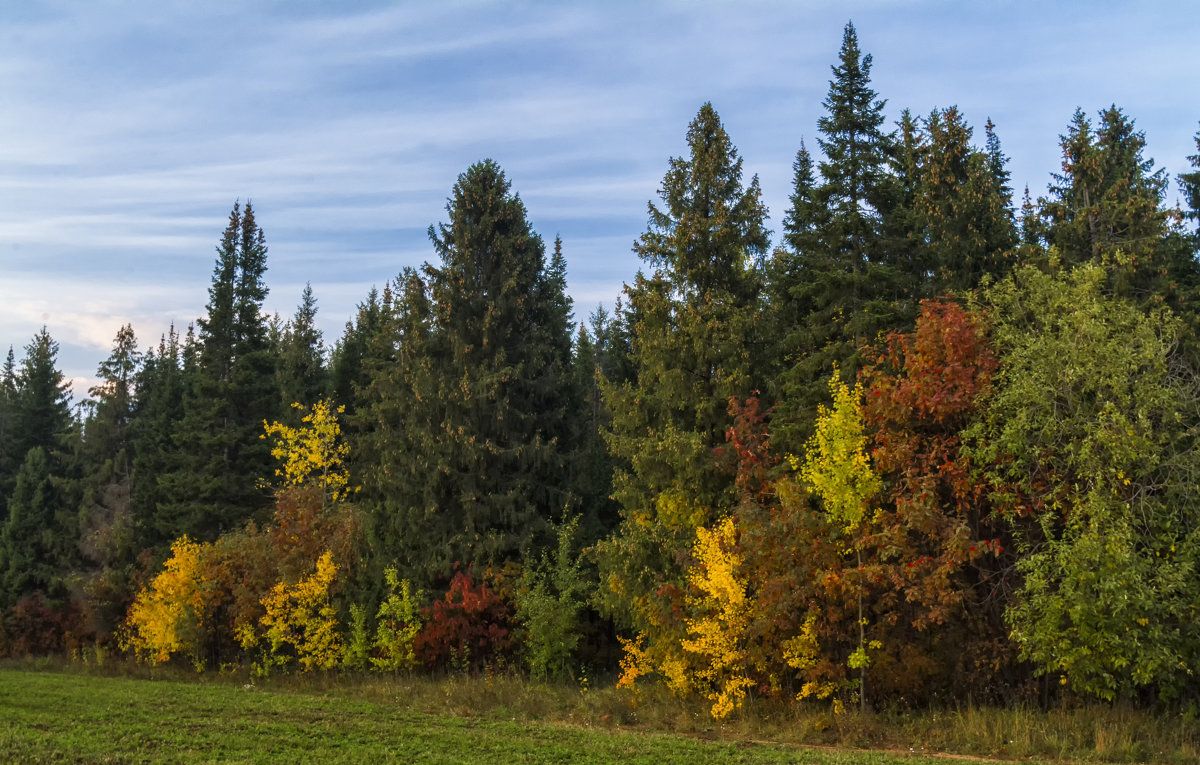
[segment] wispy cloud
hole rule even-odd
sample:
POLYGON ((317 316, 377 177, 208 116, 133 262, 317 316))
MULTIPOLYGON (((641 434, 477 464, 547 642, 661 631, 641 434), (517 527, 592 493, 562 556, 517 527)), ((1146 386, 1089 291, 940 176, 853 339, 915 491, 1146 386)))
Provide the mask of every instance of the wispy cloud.
POLYGON ((991 115, 1012 158, 1013 179, 1039 193, 1058 161, 1056 139, 1076 105, 1093 110, 1114 102, 1124 105, 1151 139, 1150 153, 1174 172, 1184 169, 1198 115, 1177 74, 1195 69, 1199 11, 1176 3, 1093 3, 1093 12, 1013 2, 705 2, 570 4, 477 2, 206 5, 182 2, 10 3, 0 8, 0 340, 20 346, 44 323, 63 344, 62 361, 72 376, 89 377, 120 325, 129 320, 147 345, 173 321, 182 326, 203 312, 215 245, 234 199, 253 200, 271 248, 268 310, 290 315, 305 281, 312 281, 329 343, 370 288, 433 256, 424 230, 445 217, 444 202, 457 175, 478 158, 500 161, 547 242, 562 234, 578 318, 614 299, 639 265, 629 248, 646 224, 646 201, 654 199, 669 156, 685 152, 685 127, 702 101, 714 101, 745 161, 746 177, 758 173, 776 230, 785 210, 792 159, 802 137, 815 149, 816 124, 846 19, 853 17, 892 119, 907 105, 920 115, 955 102, 977 126, 991 115), (1119 36, 1122 55, 1108 55, 1119 36))

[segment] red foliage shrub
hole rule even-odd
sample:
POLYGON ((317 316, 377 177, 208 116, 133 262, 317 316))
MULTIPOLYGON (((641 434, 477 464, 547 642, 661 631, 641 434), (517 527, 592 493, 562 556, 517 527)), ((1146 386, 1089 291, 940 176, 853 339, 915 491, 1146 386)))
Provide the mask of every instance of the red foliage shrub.
POLYGON ((442 668, 449 666, 481 668, 507 653, 512 646, 511 627, 511 609, 485 581, 476 584, 469 572, 459 570, 451 579, 449 589, 442 600, 436 601, 422 611, 423 626, 416 639, 415 649, 418 659, 428 666, 442 668))

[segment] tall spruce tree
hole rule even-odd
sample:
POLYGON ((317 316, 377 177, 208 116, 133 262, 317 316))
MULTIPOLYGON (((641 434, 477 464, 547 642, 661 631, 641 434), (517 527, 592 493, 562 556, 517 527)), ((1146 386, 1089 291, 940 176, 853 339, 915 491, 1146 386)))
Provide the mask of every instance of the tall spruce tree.
POLYGON ((423 275, 408 271, 400 280, 384 333, 376 342, 387 346, 376 357, 395 356, 395 362, 372 374, 368 405, 359 411, 370 432, 362 437, 371 463, 364 468, 365 501, 373 504, 376 552, 386 560, 395 559, 412 578, 427 584, 451 573, 454 564, 499 565, 519 559, 545 540, 548 519, 559 516, 572 499, 566 489, 564 455, 569 452, 570 303, 565 294, 565 265, 560 255, 547 262, 542 241, 530 228, 524 206, 497 164, 485 159, 459 176, 447 205, 448 221, 429 231, 440 264, 425 266, 423 275))
POLYGON ((3 367, 0 367, 0 523, 7 517, 7 503, 13 489, 19 464, 17 454, 18 444, 16 431, 17 391, 16 365, 13 349, 10 345, 3 367))
POLYGON ((68 383, 57 366, 58 345, 43 327, 25 348, 25 355, 15 376, 16 408, 14 420, 15 452, 21 460, 8 505, 8 513, 0 534, 0 595, 6 608, 36 592, 59 602, 66 598, 65 577, 74 566, 77 529, 75 518, 78 499, 75 486, 68 476, 74 466, 70 449, 75 424, 70 412, 68 383))
POLYGON ((987 148, 982 152, 971 145, 972 130, 956 107, 932 112, 926 123, 928 139, 925 149, 916 208, 930 272, 928 296, 965 292, 976 287, 985 274, 1000 278, 1008 269, 1016 239, 1015 223, 1005 159, 990 119, 987 128, 987 148))
POLYGON ((134 546, 136 550, 152 549, 162 551, 176 536, 174 523, 159 517, 159 507, 169 501, 168 489, 172 474, 183 458, 176 446, 175 437, 184 415, 184 393, 190 372, 194 370, 195 349, 190 327, 186 346, 172 324, 167 333, 163 335, 157 348, 145 354, 137 374, 135 387, 138 392, 135 414, 132 422, 133 456, 130 491, 133 520, 134 546))
POLYGON ((688 155, 671 159, 660 192, 661 206, 649 203, 649 226, 633 248, 651 270, 627 287, 633 380, 605 385, 605 401, 612 419, 609 445, 618 462, 614 494, 621 507, 622 522, 616 534, 598 546, 603 577, 623 584, 602 594, 610 611, 625 621, 642 627, 672 609, 661 593, 662 582, 682 582, 681 555, 690 549, 697 526, 706 524, 734 504, 733 477, 714 457, 713 449, 725 443, 731 397, 745 399, 763 385, 762 364, 769 350, 759 324, 763 283, 763 258, 769 243, 757 177, 743 185, 742 162, 711 103, 703 105, 687 130, 688 155))
POLYGON ((1043 236, 1047 243, 1056 247, 1062 263, 1069 265, 1085 262, 1100 262, 1110 274, 1111 286, 1118 294, 1144 301, 1178 302, 1172 286, 1191 279, 1194 263, 1180 252, 1180 242, 1171 235, 1171 216, 1162 205, 1168 180, 1164 169, 1154 170, 1154 160, 1144 157, 1145 136, 1119 108, 1113 106, 1101 111, 1095 130, 1081 109, 1076 109, 1067 133, 1061 137, 1063 158, 1061 174, 1054 174, 1048 197, 1039 200, 1043 236))
POLYGON ((779 383, 780 395, 773 427, 773 440, 783 451, 801 452, 818 404, 827 396, 827 381, 836 364, 844 375, 853 375, 860 362, 860 348, 883 331, 906 326, 915 315, 913 274, 906 274, 905 249, 889 249, 886 224, 901 195, 889 167, 895 153, 894 138, 883 131, 885 103, 870 86, 871 56, 862 54, 853 24, 847 24, 825 104, 826 114, 818 120, 818 143, 825 157, 818 165, 820 180, 798 207, 795 198, 787 219, 798 225, 802 217, 813 221, 804 248, 788 253, 793 264, 787 271, 785 283, 774 286, 772 292, 796 302, 796 321, 782 354, 789 364, 779 383))
POLYGON ((102 622, 91 626, 110 635, 120 617, 132 567, 138 552, 133 505, 134 420, 137 409, 137 379, 142 360, 133 328, 126 323, 117 333, 110 356, 97 368, 99 383, 90 389, 91 405, 90 414, 84 423, 81 450, 81 485, 82 499, 79 509, 79 547, 88 576, 85 585, 91 612, 102 622))
POLYGON ((262 306, 268 291, 263 280, 268 249, 249 202, 243 211, 236 203, 219 246, 206 316, 199 321, 198 349, 194 373, 190 374, 184 396, 184 416, 173 439, 180 462, 161 482, 167 500, 158 506, 156 522, 161 530, 173 536, 184 534, 208 541, 252 518, 266 507, 270 496, 257 486, 272 470, 268 443, 260 438, 264 421, 273 420, 279 411, 280 395, 276 386, 275 359, 271 352, 262 306))

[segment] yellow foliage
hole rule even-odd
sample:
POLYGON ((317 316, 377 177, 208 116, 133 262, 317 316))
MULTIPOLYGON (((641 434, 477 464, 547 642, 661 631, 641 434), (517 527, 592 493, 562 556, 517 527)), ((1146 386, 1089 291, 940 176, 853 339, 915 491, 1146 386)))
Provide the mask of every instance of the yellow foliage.
POLYGON ((882 489, 882 482, 871 466, 866 452, 867 438, 861 412, 862 385, 858 383, 851 389, 843 383, 836 371, 829 383, 834 405, 831 410, 820 405, 814 434, 808 444, 800 474, 822 500, 827 512, 848 531, 853 531, 866 515, 869 501, 882 489))
MULTIPOLYGON (((335 611, 330 601, 330 590, 336 579, 338 568, 333 562, 331 553, 327 551, 318 559, 315 572, 290 587, 283 582, 278 582, 262 600, 266 613, 258 620, 265 631, 269 664, 284 665, 292 658, 285 652, 285 646, 291 646, 302 670, 329 669, 336 667, 341 654, 340 637, 335 611)), ((258 636, 248 630, 238 635, 244 647, 250 647, 258 642, 258 636)))
POLYGON ((617 637, 625 653, 619 663, 622 671, 617 683, 617 687, 632 690, 638 678, 654 673, 653 663, 644 645, 645 635, 640 634, 633 640, 617 637))
MULTIPOLYGON (((317 402, 302 420, 302 426, 295 428, 276 422, 268 424, 264 422, 265 432, 263 438, 274 437, 271 455, 281 463, 274 473, 283 489, 312 485, 317 487, 334 502, 353 492, 348 489, 349 480, 345 460, 349 453, 349 445, 341 441, 337 416, 344 412, 343 405, 333 409, 330 400, 322 400, 317 402)), ((304 410, 302 405, 294 403, 293 408, 304 410)))
POLYGON ((171 556, 165 563, 163 571, 154 578, 148 586, 138 593, 128 613, 122 638, 122 646, 127 650, 133 650, 139 659, 155 664, 165 663, 176 652, 188 651, 200 666, 200 645, 207 607, 203 575, 203 555, 211 546, 193 542, 185 535, 172 543, 171 556))
POLYGON ((694 550, 696 565, 689 572, 689 582, 702 595, 689 598, 689 605, 702 616, 687 620, 687 628, 692 637, 682 641, 682 649, 702 659, 702 665, 695 673, 695 680, 715 688, 706 696, 715 703, 710 712, 714 718, 721 719, 740 706, 745 695, 745 690, 753 684, 747 673, 747 660, 744 641, 751 614, 744 583, 738 579, 739 570, 743 565, 743 559, 737 551, 737 530, 732 519, 726 517, 712 531, 702 527, 697 529, 694 550))

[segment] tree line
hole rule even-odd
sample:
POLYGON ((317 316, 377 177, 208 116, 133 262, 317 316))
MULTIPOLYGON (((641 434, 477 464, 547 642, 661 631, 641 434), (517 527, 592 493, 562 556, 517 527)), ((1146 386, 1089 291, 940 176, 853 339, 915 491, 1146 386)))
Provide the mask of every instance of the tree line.
POLYGON ((0 650, 13 655, 93 644, 120 648, 150 662, 251 663, 257 671, 478 666, 518 656, 535 674, 569 673, 582 662, 613 667, 633 693, 646 676, 712 700, 714 717, 731 713, 749 693, 867 706, 900 700, 1045 698, 1064 693, 1171 703, 1200 691, 1190 671, 1200 650, 1198 371, 1200 367, 1200 133, 1191 171, 1176 177, 1187 208, 1167 206, 1171 178, 1147 157, 1145 137, 1119 107, 1076 112, 1061 139, 1062 165, 1043 196, 1016 201, 996 127, 988 120, 981 140, 954 106, 888 124, 853 25, 847 25, 817 128, 817 155, 800 144, 779 240, 772 245, 758 178, 745 179, 740 156, 711 103, 699 108, 634 247, 643 264, 614 307, 576 325, 566 289, 564 242, 544 243, 502 170, 490 160, 471 165, 453 185, 444 222, 428 230, 437 261, 406 270, 366 298, 331 348, 315 325, 316 299, 307 287, 292 319, 265 316, 267 245, 251 204, 235 205, 219 243, 205 317, 142 353, 132 327, 122 327, 81 412, 73 414, 53 339, 44 328, 0 373, 0 650))

